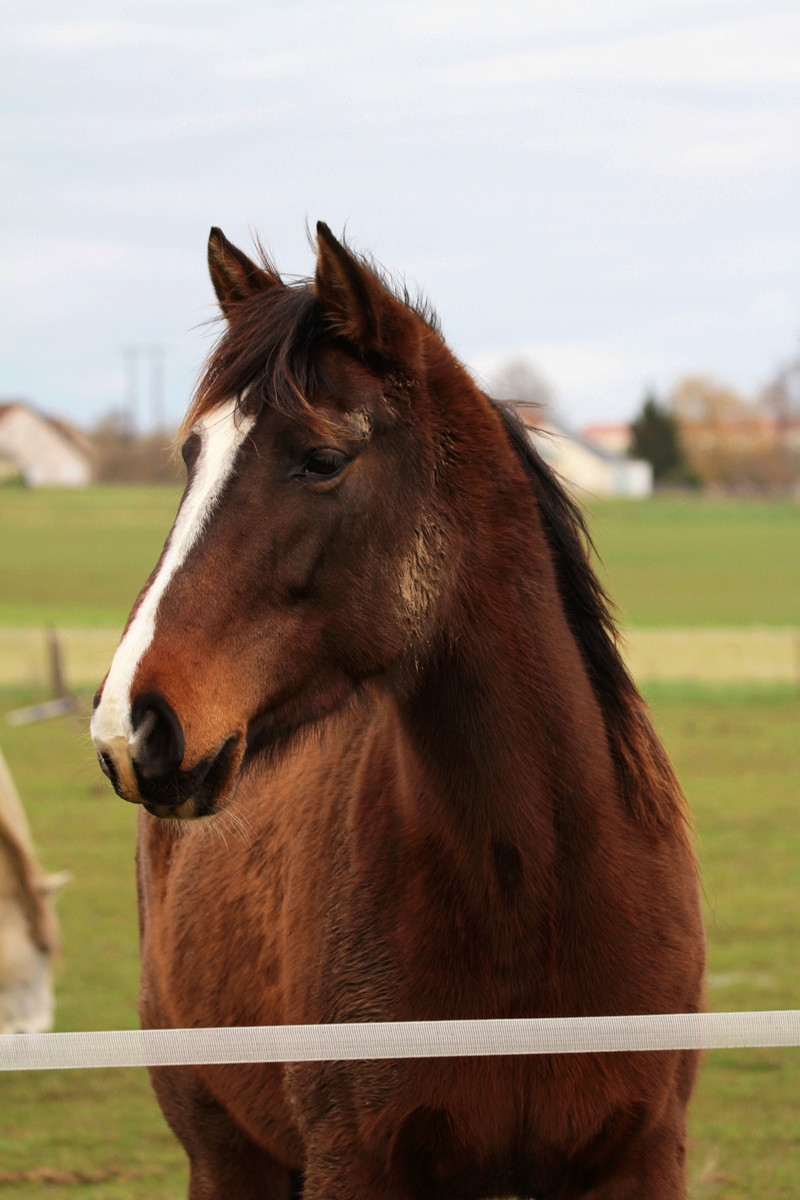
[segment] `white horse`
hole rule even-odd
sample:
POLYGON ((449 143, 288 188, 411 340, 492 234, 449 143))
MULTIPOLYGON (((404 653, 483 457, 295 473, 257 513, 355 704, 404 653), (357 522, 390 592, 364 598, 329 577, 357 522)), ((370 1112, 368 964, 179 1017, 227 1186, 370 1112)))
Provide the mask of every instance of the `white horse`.
POLYGON ((37 862, 27 821, 4 758, 0 752, 0 1033, 33 1033, 51 1030, 53 1020, 53 968, 58 948, 58 927, 52 900, 55 894, 69 877, 69 872, 46 876, 37 862))

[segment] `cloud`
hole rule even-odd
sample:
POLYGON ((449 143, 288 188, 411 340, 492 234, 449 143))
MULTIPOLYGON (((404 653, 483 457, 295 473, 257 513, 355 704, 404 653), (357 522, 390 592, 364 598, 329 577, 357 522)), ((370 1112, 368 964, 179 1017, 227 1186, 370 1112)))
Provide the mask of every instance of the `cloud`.
POLYGON ((437 0, 436 4, 421 0, 397 0, 384 14, 385 22, 394 35, 417 39, 448 38, 448 44, 480 41, 481 45, 517 41, 521 38, 554 39, 573 34, 584 38, 636 24, 642 25, 675 17, 682 13, 692 17, 720 11, 727 17, 737 10, 753 11, 753 0, 615 0, 610 4, 598 4, 596 0, 545 0, 523 4, 516 0, 494 0, 488 20, 485 0, 437 0))
POLYGON ((77 276, 97 273, 141 270, 143 265, 137 252, 122 243, 76 238, 59 240, 51 243, 34 239, 19 239, 12 250, 4 254, 2 264, 2 279, 9 288, 23 291, 33 284, 39 289, 45 291, 77 276))
POLYGON ((269 80, 301 75, 305 76, 324 61, 322 55, 307 48, 302 50, 251 56, 241 51, 231 58, 226 58, 215 63, 212 68, 213 74, 224 80, 269 80))
MULTIPOLYGON (((489 373, 504 360, 525 351, 554 382, 567 413, 628 415, 646 382, 694 369, 711 370, 739 386, 765 372, 800 324, 800 142, 795 133, 800 84, 800 11, 786 0, 496 0, 489 14, 484 0, 398 0, 375 20, 374 4, 353 0, 346 8, 311 0, 306 5, 145 0, 117 8, 101 0, 6 0, 0 69, 15 100, 0 124, 7 184, 0 192, 4 292, 0 334, 18 363, 16 384, 45 405, 79 393, 88 362, 109 360, 129 339, 179 343, 182 330, 209 315, 211 292, 203 266, 203 243, 211 223, 246 247, 249 225, 266 234, 282 267, 311 268, 303 221, 322 217, 430 293, 455 348, 489 373), (47 374, 41 344, 61 346, 57 371, 47 374), (81 340, 80 352, 69 358, 63 344, 81 340)), ((174 358, 175 390, 186 396, 199 353, 194 345, 174 358)))
POLYGON ((98 20, 45 21, 16 24, 7 29, 7 48, 18 51, 30 51, 68 55, 87 53, 105 53, 122 47, 130 48, 163 44, 171 40, 168 30, 161 26, 144 22, 106 19, 98 20))
POLYGON ((793 11, 773 12, 767 21, 761 15, 735 21, 716 21, 699 28, 690 23, 683 29, 591 40, 583 38, 568 46, 546 49, 528 49, 441 68, 439 80, 474 88, 509 88, 557 83, 628 83, 652 87, 674 86, 767 85, 773 88, 783 84, 800 89, 800 56, 795 52, 800 36, 800 14, 793 11))

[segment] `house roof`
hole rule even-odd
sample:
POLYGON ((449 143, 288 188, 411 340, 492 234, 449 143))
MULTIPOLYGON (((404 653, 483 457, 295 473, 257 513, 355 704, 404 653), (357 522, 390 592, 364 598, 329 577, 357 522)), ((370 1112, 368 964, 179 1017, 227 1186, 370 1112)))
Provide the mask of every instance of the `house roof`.
POLYGON ((595 435, 612 434, 630 434, 630 424, 625 422, 608 422, 606 423, 595 423, 582 427, 581 434, 586 437, 590 438, 595 435))
POLYGON ((509 401, 508 404, 514 407, 527 428, 544 435, 552 433, 560 437, 567 438, 604 461, 613 462, 631 462, 630 455, 612 451, 582 436, 553 416, 548 410, 537 404, 530 402, 519 402, 509 401))
POLYGON ((52 428, 73 446, 80 453, 89 460, 93 457, 93 446, 90 438, 83 432, 62 419, 42 413, 28 402, 22 399, 0 400, 0 423, 12 411, 19 409, 27 412, 52 428))

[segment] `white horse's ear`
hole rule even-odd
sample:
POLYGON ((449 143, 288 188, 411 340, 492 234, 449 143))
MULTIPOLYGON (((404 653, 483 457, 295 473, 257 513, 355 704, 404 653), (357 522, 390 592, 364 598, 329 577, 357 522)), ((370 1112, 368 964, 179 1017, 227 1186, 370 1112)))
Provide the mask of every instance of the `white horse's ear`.
POLYGON ((60 872, 40 877, 37 881, 36 886, 39 893, 42 897, 50 898, 56 895, 66 883, 72 879, 72 872, 68 870, 64 870, 60 872))
POLYGON ((365 354, 373 352, 399 362, 412 362, 416 357, 420 344, 420 321, 408 306, 394 296, 375 273, 337 240, 324 222, 317 222, 317 257, 315 289, 332 331, 365 354))
POLYGON ((236 305, 256 294, 267 291, 276 286, 283 286, 279 276, 274 272, 256 264, 226 238, 220 229, 213 227, 210 232, 208 246, 208 262, 211 280, 223 313, 228 316, 236 305))

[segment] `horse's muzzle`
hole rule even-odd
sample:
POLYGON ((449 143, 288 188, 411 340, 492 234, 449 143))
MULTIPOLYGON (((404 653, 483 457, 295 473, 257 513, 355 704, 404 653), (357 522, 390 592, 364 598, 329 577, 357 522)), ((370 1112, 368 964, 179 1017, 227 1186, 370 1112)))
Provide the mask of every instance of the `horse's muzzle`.
POLYGON ((233 735, 226 739, 217 751, 205 757, 189 770, 173 770, 164 775, 149 776, 134 762, 134 772, 141 801, 148 812, 162 818, 184 820, 208 816, 226 806, 233 797, 238 770, 242 756, 239 736, 233 735))
POLYGON ((170 704, 161 694, 152 692, 138 695, 131 708, 132 738, 116 737, 109 742, 96 742, 99 765, 120 797, 131 802, 142 804, 150 814, 166 819, 188 820, 208 816, 226 806, 233 797, 244 752, 244 737, 235 733, 229 735, 190 768, 181 769, 185 751, 185 737, 179 718, 170 704))

